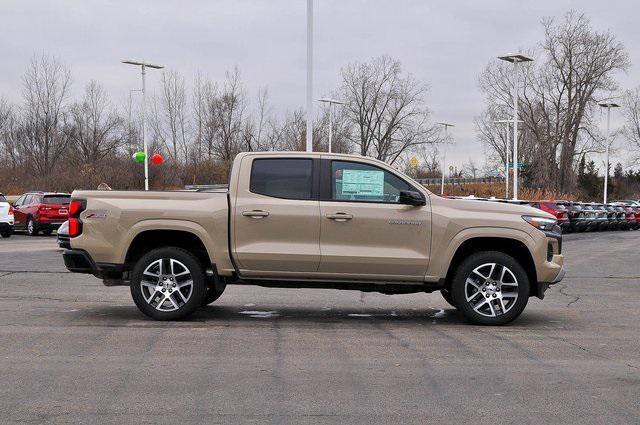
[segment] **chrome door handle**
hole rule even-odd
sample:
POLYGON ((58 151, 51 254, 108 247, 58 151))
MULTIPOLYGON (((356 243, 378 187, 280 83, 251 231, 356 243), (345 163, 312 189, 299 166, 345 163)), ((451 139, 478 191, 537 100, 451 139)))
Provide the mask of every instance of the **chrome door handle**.
POLYGON ((344 213, 336 213, 334 214, 326 214, 326 218, 340 222, 344 222, 345 221, 353 219, 353 215, 344 213))
POLYGON ((269 212, 260 210, 252 210, 250 211, 243 211, 242 214, 244 216, 258 219, 269 216, 269 212))

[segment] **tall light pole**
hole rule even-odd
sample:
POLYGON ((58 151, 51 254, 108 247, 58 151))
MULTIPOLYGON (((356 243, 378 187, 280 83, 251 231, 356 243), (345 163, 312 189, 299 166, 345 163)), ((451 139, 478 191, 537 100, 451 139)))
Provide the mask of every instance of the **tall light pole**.
POLYGON ((328 152, 331 153, 332 151, 332 136, 333 114, 333 104, 339 105, 343 105, 344 102, 329 98, 323 98, 318 100, 319 102, 328 103, 329 105, 329 123, 328 152))
MULTIPOLYGON (((504 119, 505 120, 495 120, 494 123, 499 124, 506 124, 505 143, 505 150, 506 148, 505 157, 505 199, 508 198, 509 190, 509 178, 508 174, 509 168, 509 132, 510 134, 509 128, 509 124, 512 123, 512 120, 508 120, 504 119)), ((518 120, 518 122, 523 122, 522 120, 518 120)))
POLYGON ((142 128, 143 148, 145 156, 144 161, 145 191, 149 191, 148 166, 148 150, 146 138, 146 129, 145 125, 146 117, 146 81, 145 83, 146 75, 146 68, 159 69, 165 68, 164 66, 145 62, 144 61, 123 60, 122 63, 133 65, 141 67, 142 82, 142 86, 141 90, 142 94, 142 128))
POLYGON ((609 161, 610 147, 611 143, 609 139, 610 139, 610 118, 611 108, 616 108, 620 106, 619 104, 611 103, 599 103, 599 107, 600 106, 607 109, 607 115, 606 138, 605 142, 606 144, 606 160, 605 167, 604 186, 604 190, 603 203, 606 204, 607 203, 608 189, 608 183, 609 165, 610 167, 609 161))
POLYGON ((307 0, 307 81, 306 94, 307 98, 306 125, 306 152, 313 152, 312 140, 313 122, 313 42, 313 0, 307 0))
POLYGON ((436 124, 444 126, 444 137, 445 141, 443 149, 442 166, 441 190, 441 195, 445 194, 444 193, 445 168, 446 154, 446 143, 448 131, 448 127, 453 127, 454 125, 449 123, 443 122, 439 122, 436 124))
POLYGON ((513 141, 514 145, 513 150, 514 157, 513 188, 513 199, 518 200, 518 169, 517 165, 518 155, 518 129, 517 131, 518 123, 518 78, 517 65, 521 62, 528 62, 533 61, 533 59, 520 54, 516 54, 514 55, 510 55, 498 57, 500 59, 514 64, 514 91, 513 98, 514 96, 513 117, 513 141))

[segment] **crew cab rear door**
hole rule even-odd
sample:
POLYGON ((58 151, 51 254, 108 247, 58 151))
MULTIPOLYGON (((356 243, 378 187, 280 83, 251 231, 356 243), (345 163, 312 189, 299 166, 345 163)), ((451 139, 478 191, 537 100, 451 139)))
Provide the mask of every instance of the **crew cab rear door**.
POLYGON ((429 261, 431 230, 431 214, 428 196, 389 169, 370 163, 323 156, 320 192, 321 238, 320 243, 322 256, 319 270, 320 274, 331 274, 338 278, 358 280, 395 280, 420 281, 424 279, 429 261), (399 203, 399 194, 401 190, 417 191, 425 197, 426 206, 412 206, 399 203))
POLYGON ((319 174, 319 159, 314 159, 310 156, 296 155, 285 157, 281 154, 271 155, 252 155, 244 156, 241 161, 232 215, 232 235, 234 243, 234 257, 242 274, 246 276, 284 276, 291 273, 316 272, 320 261, 320 217, 318 196, 319 174))

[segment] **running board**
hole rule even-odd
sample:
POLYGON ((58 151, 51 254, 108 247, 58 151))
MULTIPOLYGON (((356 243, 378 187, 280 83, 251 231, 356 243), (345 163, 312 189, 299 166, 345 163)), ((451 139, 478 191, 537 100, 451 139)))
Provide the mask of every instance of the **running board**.
POLYGON ((385 282, 381 283, 357 281, 326 281, 304 280, 261 279, 246 279, 246 278, 227 282, 228 284, 247 285, 251 285, 274 288, 290 288, 323 289, 358 290, 364 292, 376 292, 387 294, 430 293, 441 289, 441 285, 437 282, 405 283, 406 282, 394 283, 389 283, 385 282))

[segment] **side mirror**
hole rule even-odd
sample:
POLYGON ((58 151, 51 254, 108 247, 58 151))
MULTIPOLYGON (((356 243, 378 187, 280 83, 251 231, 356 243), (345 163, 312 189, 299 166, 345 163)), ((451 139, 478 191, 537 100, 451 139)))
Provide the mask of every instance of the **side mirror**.
POLYGON ((418 192, 414 191, 400 191, 399 198, 399 203, 408 205, 417 206, 421 206, 426 205, 426 201, 422 194, 418 192))

